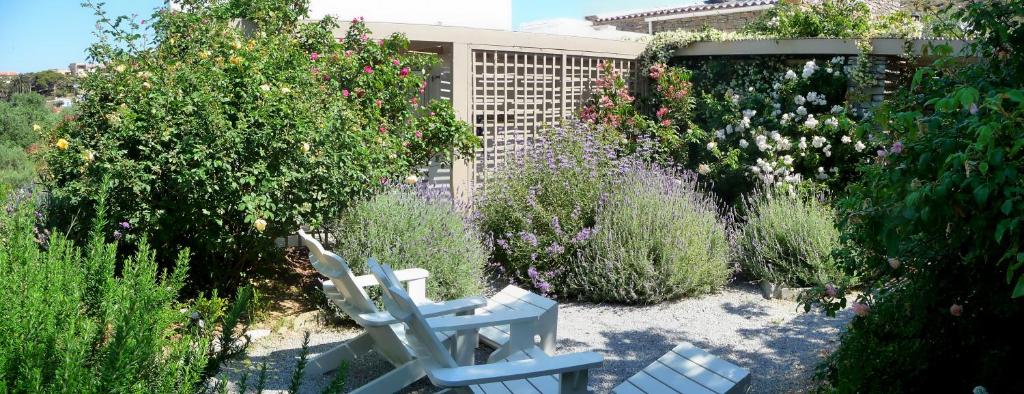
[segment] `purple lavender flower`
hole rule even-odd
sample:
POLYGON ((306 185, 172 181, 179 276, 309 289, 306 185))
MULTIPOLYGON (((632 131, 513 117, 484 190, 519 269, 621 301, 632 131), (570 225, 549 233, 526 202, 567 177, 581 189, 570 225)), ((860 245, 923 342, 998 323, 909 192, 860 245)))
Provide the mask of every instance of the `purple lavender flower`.
POLYGON ((529 244, 534 247, 538 246, 539 242, 537 237, 535 234, 528 232, 524 231, 520 233, 520 237, 523 241, 528 243, 529 244))
POLYGON ((528 276, 533 280, 535 281, 539 278, 539 274, 537 270, 534 266, 530 266, 527 271, 528 276))
POLYGON ((113 233, 113 236, 115 240, 119 240, 122 238, 122 234, 121 231, 117 230, 116 229, 113 233))
POLYGON ((495 241, 497 245, 503 249, 504 250, 509 250, 509 245, 507 241, 507 240, 499 238, 495 241))
POLYGON ((572 238, 571 243, 581 243, 586 241, 592 236, 594 232, 593 228, 588 227, 582 229, 572 238))
POLYGON ((565 248, 560 245, 556 242, 553 242, 546 250, 549 255, 555 256, 559 255, 564 252, 565 248))
POLYGON ((119 223, 120 227, 126 230, 130 229, 131 227, 130 223, 129 223, 127 221, 119 223))
POLYGON ((900 141, 896 141, 892 146, 889 151, 893 154, 899 154, 902 152, 903 146, 901 142, 900 141))
POLYGON ((557 234, 562 234, 562 228, 561 228, 559 220, 557 216, 555 216, 554 218, 553 216, 551 223, 551 227, 555 232, 557 234))

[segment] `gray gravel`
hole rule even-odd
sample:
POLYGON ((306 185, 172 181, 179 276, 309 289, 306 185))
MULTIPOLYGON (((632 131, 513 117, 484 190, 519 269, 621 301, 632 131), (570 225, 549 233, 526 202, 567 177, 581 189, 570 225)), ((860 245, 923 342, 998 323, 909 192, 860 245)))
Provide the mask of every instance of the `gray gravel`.
MULTIPOLYGON (((602 368, 591 371, 591 388, 598 393, 604 393, 655 360, 681 342, 685 341, 750 370, 752 374, 751 393, 805 392, 812 386, 814 369, 824 353, 836 345, 839 334, 853 315, 846 310, 834 319, 815 313, 804 314, 795 302, 763 299, 755 287, 747 284, 732 284, 718 294, 649 306, 633 306, 575 303, 560 304, 558 354, 593 350, 604 355, 605 362, 602 368)), ((267 390, 282 391, 287 389, 301 344, 303 331, 311 331, 311 351, 317 353, 330 349, 331 343, 356 336, 360 331, 355 327, 325 324, 309 316, 301 316, 296 320, 274 330, 271 335, 254 341, 248 352, 249 360, 232 362, 227 368, 230 381, 236 381, 241 370, 252 369, 264 361, 269 367, 267 390)), ((391 367, 381 357, 371 354, 359 360, 349 367, 346 392, 388 371, 391 367)), ((335 376, 331 373, 320 378, 305 380, 302 392, 319 393, 335 376)), ((437 391, 424 379, 403 392, 428 393, 437 391)), ((487 350, 479 349, 477 358, 482 360, 487 350)))

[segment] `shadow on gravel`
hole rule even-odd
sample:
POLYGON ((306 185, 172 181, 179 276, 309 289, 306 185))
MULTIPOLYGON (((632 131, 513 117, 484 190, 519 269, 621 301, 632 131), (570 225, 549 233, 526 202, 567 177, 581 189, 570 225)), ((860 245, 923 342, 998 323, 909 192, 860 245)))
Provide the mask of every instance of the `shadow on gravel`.
POLYGON ((739 304, 729 302, 722 305, 722 309, 728 313, 738 315, 749 319, 755 317, 764 317, 769 316, 766 306, 752 302, 746 302, 739 304))

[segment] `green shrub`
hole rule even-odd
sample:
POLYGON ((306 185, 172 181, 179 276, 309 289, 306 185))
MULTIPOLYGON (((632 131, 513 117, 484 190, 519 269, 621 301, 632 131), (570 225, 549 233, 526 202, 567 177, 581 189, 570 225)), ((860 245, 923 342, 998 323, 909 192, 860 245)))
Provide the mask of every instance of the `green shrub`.
POLYGON ((0 185, 6 186, 7 189, 14 189, 26 185, 34 179, 35 175, 35 168, 34 163, 24 149, 13 144, 0 142, 0 185))
POLYGON ((748 199, 745 204, 746 217, 736 239, 736 257, 744 271, 753 278, 795 287, 832 283, 838 280, 838 269, 831 253, 838 247, 839 233, 835 225, 835 215, 831 208, 812 197, 791 196, 787 193, 763 193, 748 199))
POLYGON ((695 175, 679 179, 671 172, 653 165, 631 162, 611 187, 596 216, 595 231, 577 263, 565 267, 565 294, 577 299, 631 303, 654 303, 686 296, 706 294, 723 286, 730 276, 728 261, 728 241, 725 227, 717 210, 717 201, 698 188, 695 175))
POLYGON ((357 204, 344 213, 332 231, 336 241, 334 251, 347 260, 355 272, 362 274, 370 273, 366 264, 367 258, 373 257, 397 269, 412 268, 423 268, 430 272, 427 290, 428 297, 437 300, 453 299, 480 294, 482 283, 482 272, 487 260, 487 255, 478 232, 451 203, 439 198, 427 196, 432 192, 422 191, 418 194, 408 190, 394 190, 357 204))
POLYGON ((302 24, 307 1, 244 0, 240 1, 191 0, 182 2, 183 12, 161 10, 148 22, 156 42, 141 44, 137 21, 101 16, 104 40, 90 48, 91 57, 108 66, 89 74, 80 84, 85 97, 78 105, 80 114, 49 134, 48 181, 53 197, 53 216, 60 224, 88 219, 94 210, 96 192, 106 177, 112 180, 109 208, 111 230, 125 222, 134 230, 124 238, 131 243, 147 235, 155 248, 163 252, 188 247, 194 252, 192 284, 228 286, 273 248, 274 238, 293 232, 300 223, 315 225, 332 221, 349 202, 370 195, 391 179, 403 178, 432 158, 470 152, 476 140, 465 124, 456 120, 449 102, 418 103, 427 72, 439 58, 409 51, 407 38, 397 34, 383 40, 369 40, 367 26, 356 20, 341 40, 335 38, 333 18, 302 24))
POLYGON ((50 106, 46 104, 45 97, 35 93, 26 93, 22 94, 14 94, 9 101, 0 101, 0 144, 10 143, 23 149, 27 148, 40 140, 42 130, 51 128, 57 123, 59 116, 53 113, 50 106))
POLYGON ((709 291, 723 284, 729 272, 726 267, 727 245, 723 225, 718 222, 715 202, 696 188, 693 179, 676 179, 672 173, 654 165, 640 164, 650 158, 649 141, 638 140, 635 153, 619 158, 620 151, 615 131, 582 124, 569 124, 548 131, 543 138, 488 182, 478 206, 481 226, 492 245, 492 255, 498 275, 542 292, 584 300, 647 303, 709 291))
MULTIPOLYGON (((969 60, 955 58, 947 45, 934 48, 930 53, 940 56, 932 65, 918 69, 911 84, 898 90, 864 127, 885 146, 870 163, 861 166, 858 181, 847 188, 847 196, 837 203, 844 245, 852 245, 835 254, 846 272, 857 273, 863 286, 856 295, 852 310, 857 314, 838 347, 821 368, 825 392, 967 392, 980 385, 990 392, 1024 392, 1024 382, 1006 367, 1019 364, 1024 349, 1024 227, 1024 190, 1021 175, 1024 171, 1024 73, 1024 21, 1020 18, 1024 2, 969 2, 958 15, 960 25, 977 38, 968 49, 969 60)), ((845 289, 818 288, 816 304, 833 314, 846 306, 845 289)))
POLYGON ((221 306, 202 312, 176 300, 188 270, 187 251, 181 253, 172 271, 160 271, 144 239, 136 256, 118 260, 114 243, 105 243, 98 224, 86 248, 80 248, 59 234, 47 240, 37 228, 32 203, 5 203, 8 214, 0 218, 0 301, 4 306, 0 311, 0 391, 16 393, 69 392, 125 392, 194 393, 206 376, 215 372, 222 360, 239 352, 238 337, 238 319, 248 308, 244 300, 225 314, 224 302, 215 298, 203 299, 205 304, 221 306))

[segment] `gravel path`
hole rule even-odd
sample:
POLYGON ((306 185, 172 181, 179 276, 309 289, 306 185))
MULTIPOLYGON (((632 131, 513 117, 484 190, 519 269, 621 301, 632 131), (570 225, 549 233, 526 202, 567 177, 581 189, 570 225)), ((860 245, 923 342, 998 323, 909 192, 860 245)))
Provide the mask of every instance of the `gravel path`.
MULTIPOLYGON (((834 319, 815 313, 803 314, 795 302, 763 299, 754 286, 733 283, 718 294, 644 307, 577 303, 560 304, 558 354, 592 350, 605 355, 603 368, 591 371, 591 388, 597 393, 604 393, 661 356, 680 342, 686 341, 752 371, 751 393, 806 392, 812 383, 814 368, 821 359, 821 353, 835 346, 840 332, 852 316, 847 310, 834 319)), ((286 390, 301 344, 303 331, 311 331, 311 352, 317 353, 327 350, 333 343, 359 334, 359 328, 324 325, 314 319, 301 317, 288 326, 277 329, 269 336, 255 340, 248 351, 250 360, 234 362, 227 367, 231 381, 235 381, 243 368, 255 369, 262 362, 268 362, 268 390, 286 390)), ((351 390, 388 371, 390 367, 381 357, 371 354, 351 364, 345 391, 351 390)), ((331 374, 304 382, 303 392, 318 393, 335 377, 331 374)), ((428 393, 436 391, 424 378, 404 393, 428 393)), ((482 359, 485 352, 480 350, 477 359, 482 359)))

